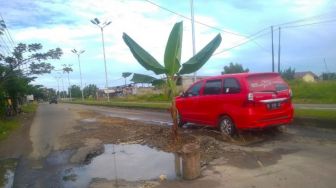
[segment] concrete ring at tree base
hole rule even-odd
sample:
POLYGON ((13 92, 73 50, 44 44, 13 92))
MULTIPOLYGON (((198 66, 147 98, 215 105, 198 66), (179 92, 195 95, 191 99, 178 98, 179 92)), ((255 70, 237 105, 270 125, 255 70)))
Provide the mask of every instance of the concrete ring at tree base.
POLYGON ((198 178, 200 175, 200 147, 199 143, 191 143, 183 146, 182 151, 182 173, 183 179, 188 180, 192 180, 198 178))

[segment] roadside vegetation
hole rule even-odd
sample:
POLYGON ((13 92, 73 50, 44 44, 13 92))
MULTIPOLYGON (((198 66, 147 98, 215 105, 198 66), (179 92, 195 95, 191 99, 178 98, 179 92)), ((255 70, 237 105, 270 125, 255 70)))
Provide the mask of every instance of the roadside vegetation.
POLYGON ((328 110, 310 109, 297 109, 295 110, 294 119, 294 123, 304 126, 308 125, 309 126, 315 126, 325 128, 336 128, 336 110, 328 110))
POLYGON ((75 100, 70 102, 68 101, 67 103, 81 104, 88 105, 107 106, 112 107, 137 108, 142 109, 150 109, 167 110, 170 108, 171 104, 170 102, 158 102, 138 101, 120 101, 116 100, 116 102, 114 99, 109 102, 105 101, 87 100, 83 101, 79 100, 75 100))
MULTIPOLYGON (((6 139, 14 130, 20 126, 20 116, 13 116, 15 117, 4 118, 0 118, 0 141, 6 139)), ((38 105, 35 103, 30 103, 32 104, 27 104, 22 106, 22 112, 25 113, 34 113, 36 110, 38 105)))
POLYGON ((315 83, 310 83, 299 80, 290 80, 288 82, 293 92, 293 97, 294 103, 302 103, 329 104, 336 104, 336 81, 334 80, 319 81, 315 83))

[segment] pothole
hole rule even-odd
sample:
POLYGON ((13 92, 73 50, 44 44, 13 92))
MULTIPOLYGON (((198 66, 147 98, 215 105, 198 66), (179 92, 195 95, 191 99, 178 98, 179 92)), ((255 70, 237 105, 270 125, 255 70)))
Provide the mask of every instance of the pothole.
POLYGON ((106 144, 104 147, 104 153, 92 159, 90 164, 72 168, 64 171, 63 175, 64 187, 83 187, 88 186, 91 180, 98 178, 109 180, 124 180, 128 181, 151 180, 155 180, 164 177, 169 180, 175 179, 179 176, 175 175, 180 173, 180 169, 176 169, 180 165, 176 165, 179 161, 174 154, 156 150, 147 146, 138 144, 121 144, 117 145, 113 144, 106 144))

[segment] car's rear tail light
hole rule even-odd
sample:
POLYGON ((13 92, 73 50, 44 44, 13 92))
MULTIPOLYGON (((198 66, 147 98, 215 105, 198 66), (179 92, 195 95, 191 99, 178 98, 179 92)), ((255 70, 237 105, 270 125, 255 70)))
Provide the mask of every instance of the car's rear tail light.
POLYGON ((252 107, 255 106, 254 96, 253 93, 248 93, 246 103, 245 101, 244 106, 248 107, 252 107))
POLYGON ((293 96, 293 94, 291 89, 289 89, 289 94, 291 99, 293 96))
POLYGON ((248 100, 249 101, 251 101, 249 102, 254 101, 254 97, 253 93, 248 93, 248 98, 247 96, 248 100))

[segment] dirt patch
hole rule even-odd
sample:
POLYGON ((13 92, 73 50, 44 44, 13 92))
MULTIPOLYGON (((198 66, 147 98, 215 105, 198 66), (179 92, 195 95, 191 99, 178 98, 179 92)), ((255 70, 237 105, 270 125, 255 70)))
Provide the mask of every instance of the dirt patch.
POLYGON ((179 139, 176 143, 171 134, 171 128, 168 126, 160 126, 147 123, 108 116, 89 111, 80 111, 79 114, 82 120, 78 120, 79 124, 76 128, 77 132, 65 136, 64 139, 67 144, 67 149, 80 148, 85 147, 85 140, 89 138, 101 140, 104 144, 119 144, 123 143, 130 144, 143 144, 167 152, 179 153, 183 145, 190 143, 199 143, 201 151, 201 166, 205 166, 215 159, 224 157, 227 164, 243 168, 258 168, 264 166, 275 164, 285 152, 271 151, 254 151, 251 146, 273 139, 282 139, 283 135, 277 130, 272 129, 261 132, 253 133, 242 133, 233 139, 229 139, 221 134, 216 130, 202 127, 192 126, 187 129, 183 128, 179 129, 179 139), (84 119, 90 119, 95 121, 81 121, 84 119), (251 151, 246 151, 246 146, 251 151))

